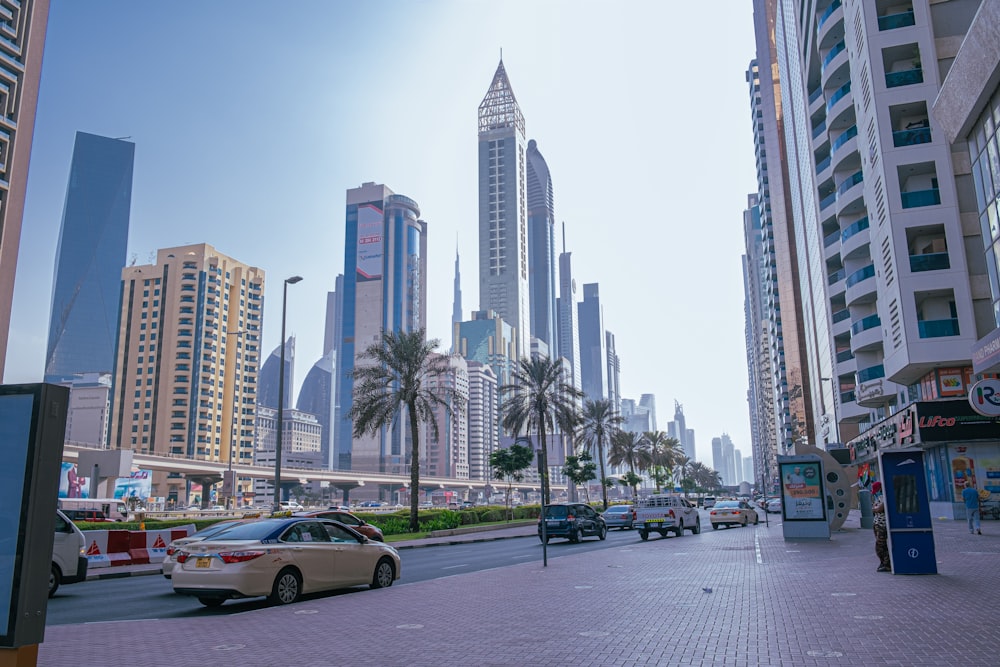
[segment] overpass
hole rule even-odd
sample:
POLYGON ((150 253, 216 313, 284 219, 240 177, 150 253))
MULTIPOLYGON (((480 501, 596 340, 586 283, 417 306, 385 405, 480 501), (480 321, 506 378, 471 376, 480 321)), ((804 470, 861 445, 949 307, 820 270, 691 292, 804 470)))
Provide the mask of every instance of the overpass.
MULTIPOLYGON (((356 487, 385 484, 409 487, 410 481, 409 473, 404 475, 375 472, 290 467, 283 464, 281 470, 281 483, 285 484, 317 481, 327 482, 336 487, 356 487)), ((222 477, 230 468, 230 463, 193 459, 185 456, 162 453, 151 453, 134 449, 132 456, 133 466, 139 469, 182 474, 186 477, 222 477)), ((505 481, 461 479, 420 475, 420 485, 424 488, 434 487, 453 490, 491 490, 499 493, 507 486, 505 481)), ((269 480, 273 483, 275 475, 274 466, 263 466, 233 462, 232 469, 238 477, 269 480)), ((81 451, 102 450, 106 448, 91 444, 66 441, 64 445, 63 461, 76 463, 81 451)), ((566 485, 550 484, 553 495, 566 490, 566 485)), ((538 487, 530 484, 515 483, 512 488, 526 490, 538 487)))

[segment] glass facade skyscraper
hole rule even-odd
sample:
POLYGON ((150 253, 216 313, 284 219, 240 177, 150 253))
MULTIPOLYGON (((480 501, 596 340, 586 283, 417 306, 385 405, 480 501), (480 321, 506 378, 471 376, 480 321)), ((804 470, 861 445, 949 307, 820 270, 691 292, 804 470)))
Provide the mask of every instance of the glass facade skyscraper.
POLYGON ((554 205, 552 181, 547 164, 539 151, 535 140, 530 140, 527 149, 527 182, 530 315, 531 321, 531 336, 548 345, 550 358, 556 359, 562 354, 556 330, 556 275, 554 237, 554 205))
POLYGON ((121 289, 121 271, 126 262, 135 146, 130 142, 79 132, 76 136, 56 256, 51 311, 45 369, 45 381, 59 382, 87 372, 111 372, 114 362, 121 289))

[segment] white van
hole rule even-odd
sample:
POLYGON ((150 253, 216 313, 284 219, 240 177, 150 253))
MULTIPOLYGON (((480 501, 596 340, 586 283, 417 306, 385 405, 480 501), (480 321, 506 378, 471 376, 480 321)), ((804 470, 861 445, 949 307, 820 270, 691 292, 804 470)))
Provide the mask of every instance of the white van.
POLYGON ((59 510, 57 510, 53 548, 52 564, 50 574, 48 593, 50 598, 54 595, 61 584, 69 584, 84 581, 86 577, 88 562, 86 555, 86 544, 83 532, 59 510))

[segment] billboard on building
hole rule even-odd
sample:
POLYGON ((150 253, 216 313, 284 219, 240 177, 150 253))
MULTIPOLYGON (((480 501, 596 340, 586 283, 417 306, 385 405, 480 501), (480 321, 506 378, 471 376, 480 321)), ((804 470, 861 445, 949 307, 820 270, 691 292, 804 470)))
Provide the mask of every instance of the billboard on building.
POLYGON ((152 471, 146 470, 139 470, 131 473, 130 477, 126 478, 123 477, 116 480, 113 498, 122 499, 134 496, 143 499, 149 498, 152 494, 151 488, 152 476, 152 471))
POLYGON ((377 280, 382 277, 384 248, 384 222, 382 210, 372 204, 358 205, 356 273, 356 278, 358 282, 377 280))

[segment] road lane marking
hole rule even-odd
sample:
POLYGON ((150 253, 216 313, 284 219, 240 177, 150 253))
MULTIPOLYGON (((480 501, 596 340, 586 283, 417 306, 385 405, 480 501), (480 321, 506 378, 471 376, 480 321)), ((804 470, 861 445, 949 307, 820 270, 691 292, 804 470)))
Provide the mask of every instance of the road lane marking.
POLYGON ((759 564, 763 564, 762 558, 762 554, 760 545, 760 541, 758 536, 755 532, 754 539, 755 546, 756 562, 759 564))
POLYGON ((469 567, 469 564, 459 564, 457 565, 447 566, 440 569, 446 570, 465 567, 469 567))
POLYGON ((512 559, 521 559, 532 558, 536 557, 532 554, 528 554, 524 555, 520 555, 512 557, 512 559))

